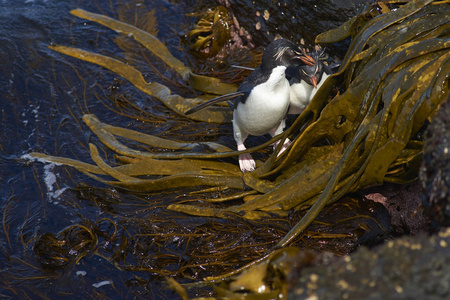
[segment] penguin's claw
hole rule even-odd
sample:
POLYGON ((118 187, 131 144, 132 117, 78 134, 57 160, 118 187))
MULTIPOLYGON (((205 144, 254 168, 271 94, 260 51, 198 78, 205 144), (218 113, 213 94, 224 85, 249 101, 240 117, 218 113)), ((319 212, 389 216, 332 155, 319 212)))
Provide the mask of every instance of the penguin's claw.
POLYGON ((239 155, 239 162, 240 168, 243 173, 248 172, 254 171, 256 167, 256 163, 255 162, 249 153, 247 153, 239 155))

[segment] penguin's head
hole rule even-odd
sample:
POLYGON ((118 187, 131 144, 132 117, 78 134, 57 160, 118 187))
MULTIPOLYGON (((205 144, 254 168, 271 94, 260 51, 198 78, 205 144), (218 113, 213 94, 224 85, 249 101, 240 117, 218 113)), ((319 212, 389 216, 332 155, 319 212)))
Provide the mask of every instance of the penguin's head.
POLYGON ((317 84, 321 81, 324 71, 324 65, 322 61, 326 59, 323 51, 316 51, 311 52, 311 56, 314 60, 316 62, 312 65, 303 65, 299 67, 299 73, 300 79, 313 86, 317 89, 317 84))
POLYGON ((286 39, 281 38, 275 40, 267 46, 263 54, 261 68, 267 68, 272 69, 278 66, 283 66, 287 67, 295 65, 314 65, 315 63, 314 59, 310 56, 305 54, 300 48, 290 41, 286 39))

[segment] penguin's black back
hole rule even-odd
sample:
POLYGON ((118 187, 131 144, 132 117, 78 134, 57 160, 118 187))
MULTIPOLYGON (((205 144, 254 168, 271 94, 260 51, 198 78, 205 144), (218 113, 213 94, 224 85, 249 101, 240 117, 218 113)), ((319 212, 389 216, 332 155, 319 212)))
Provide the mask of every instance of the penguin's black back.
POLYGON ((240 103, 245 103, 253 88, 265 82, 267 82, 270 76, 271 70, 269 71, 264 72, 260 67, 258 67, 242 82, 237 91, 240 92, 244 93, 244 94, 236 98, 234 103, 234 107, 235 107, 240 103))

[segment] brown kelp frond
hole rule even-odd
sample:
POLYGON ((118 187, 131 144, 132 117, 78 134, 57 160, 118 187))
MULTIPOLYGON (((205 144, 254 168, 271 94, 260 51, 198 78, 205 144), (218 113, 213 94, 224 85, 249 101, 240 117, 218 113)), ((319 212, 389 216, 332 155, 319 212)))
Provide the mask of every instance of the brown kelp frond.
MULTIPOLYGON (((154 82, 150 83, 146 82, 142 74, 135 68, 115 59, 102 55, 75 48, 57 45, 50 45, 49 48, 53 50, 79 59, 97 64, 110 70, 127 79, 139 89, 151 96, 156 98, 173 111, 178 114, 184 116, 184 112, 200 103, 201 100, 190 99, 186 99, 178 95, 174 94, 164 85, 154 82)), ((211 107, 211 108, 192 114, 189 118, 200 121, 218 123, 231 122, 231 110, 223 107, 211 107)))
MULTIPOLYGON (((276 244, 302 216, 303 212, 294 212, 282 218, 273 215, 263 219, 250 221, 235 215, 225 219, 211 218, 193 218, 189 216, 168 211, 157 201, 167 201, 167 197, 157 194, 152 199, 128 196, 125 200, 116 192, 106 189, 97 189, 90 187, 82 187, 72 192, 80 193, 76 198, 85 200, 85 204, 94 204, 100 208, 103 215, 109 216, 91 220, 82 217, 75 225, 70 225, 56 233, 43 233, 35 238, 34 249, 41 267, 56 272, 69 271, 94 256, 103 258, 118 269, 131 272, 146 271, 151 278, 168 275, 176 276, 185 282, 186 278, 197 280, 236 269, 250 260, 255 260, 276 244)), ((369 211, 360 200, 346 199, 329 206, 326 210, 308 230, 296 239, 296 245, 300 248, 331 251, 337 255, 343 255, 354 249, 356 239, 366 232, 383 232, 385 224, 375 222, 369 211), (330 226, 326 222, 339 223, 339 226, 330 226), (338 221, 345 218, 349 219, 343 223, 338 221), (327 218, 329 214, 333 215, 332 219, 327 218)))
POLYGON ((236 91, 237 86, 225 83, 218 79, 210 77, 195 74, 184 64, 173 56, 163 44, 154 36, 149 33, 128 24, 118 21, 106 16, 93 13, 80 9, 76 9, 71 11, 72 14, 81 18, 96 22, 120 33, 131 36, 162 60, 171 68, 173 69, 187 82, 195 89, 209 93, 221 94, 225 94, 236 91))
POLYGON ((101 138, 105 138, 104 143, 106 143, 106 137, 102 136, 107 134, 108 132, 110 136, 117 136, 126 138, 130 140, 133 140, 146 145, 163 149, 178 150, 190 150, 196 147, 201 146, 212 149, 217 152, 221 152, 232 151, 232 149, 217 143, 209 142, 190 142, 188 143, 165 139, 118 127, 113 126, 103 123, 101 123, 95 115, 84 115, 83 119, 88 126, 101 138))
POLYGON ((31 153, 30 156, 37 158, 43 161, 53 162, 74 167, 89 176, 101 182, 128 190, 140 192, 148 192, 165 190, 175 188, 181 188, 203 186, 209 186, 234 189, 243 189, 244 185, 239 172, 234 165, 227 163, 213 162, 191 159, 167 161, 162 161, 149 158, 139 159, 123 159, 120 161, 128 163, 114 167, 109 166, 100 156, 95 145, 90 144, 91 156, 97 166, 90 165, 69 159, 60 157, 49 156, 38 153, 31 153), (115 180, 107 180, 97 175, 107 175, 115 180), (140 178, 140 176, 159 176, 155 179, 140 178))
POLYGON ((79 260, 88 255, 93 255, 98 246, 98 239, 97 234, 94 233, 92 227, 78 224, 76 225, 70 226, 57 234, 46 233, 38 237, 37 238, 34 249, 40 260, 42 266, 47 269, 57 269, 65 267, 70 264, 75 265, 79 260))
POLYGON ((208 57, 216 55, 228 41, 231 37, 230 28, 232 23, 231 18, 226 8, 222 6, 218 6, 213 9, 209 9, 203 14, 193 30, 190 31, 187 36, 188 37, 191 49, 201 52, 203 55, 208 57))
POLYGON ((11 242, 9 232, 10 227, 9 222, 12 216, 12 211, 11 206, 15 203, 12 201, 8 201, 7 205, 4 207, 2 215, 2 228, 6 238, 9 249, 12 250, 11 242))

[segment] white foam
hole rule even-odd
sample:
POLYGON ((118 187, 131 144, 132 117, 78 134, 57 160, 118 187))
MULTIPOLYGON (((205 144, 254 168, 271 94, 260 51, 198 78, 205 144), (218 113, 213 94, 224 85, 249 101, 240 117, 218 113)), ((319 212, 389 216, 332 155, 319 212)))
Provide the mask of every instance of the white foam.
MULTIPOLYGON (((28 154, 24 154, 21 158, 27 160, 40 162, 45 164, 44 167, 44 174, 43 178, 46 186, 47 188, 47 196, 48 196, 50 200, 54 200, 60 197, 60 195, 68 188, 65 188, 54 190, 54 184, 56 184, 58 173, 55 174, 53 171, 54 167, 62 165, 62 164, 51 162, 46 161, 45 159, 33 157, 28 154)), ((58 204, 57 200, 54 204, 58 204)))
POLYGON ((114 283, 113 282, 109 280, 105 280, 107 281, 103 281, 96 283, 92 284, 93 287, 97 288, 101 287, 105 285, 109 285, 114 283))

